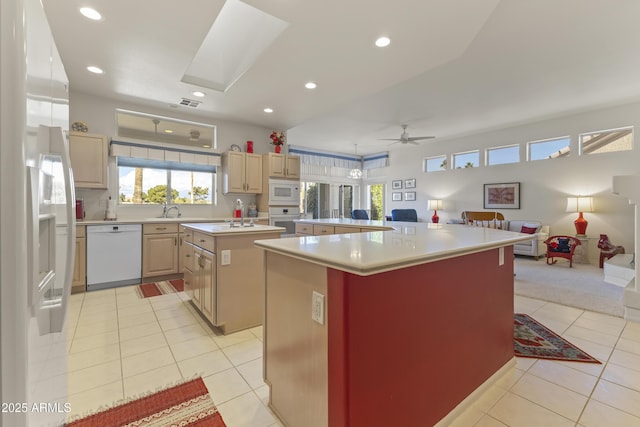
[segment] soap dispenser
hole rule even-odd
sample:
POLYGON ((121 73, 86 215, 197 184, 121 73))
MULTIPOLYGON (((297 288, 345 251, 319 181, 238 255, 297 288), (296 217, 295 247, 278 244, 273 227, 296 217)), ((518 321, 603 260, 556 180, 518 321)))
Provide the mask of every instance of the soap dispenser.
POLYGON ((242 213, 243 205, 241 200, 239 199, 237 199, 235 203, 234 215, 232 216, 235 218, 240 218, 242 217, 242 213))

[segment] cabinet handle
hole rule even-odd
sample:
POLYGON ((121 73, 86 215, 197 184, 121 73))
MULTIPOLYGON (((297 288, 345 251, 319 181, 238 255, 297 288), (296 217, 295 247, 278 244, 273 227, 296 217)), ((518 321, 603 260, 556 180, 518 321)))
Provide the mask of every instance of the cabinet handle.
POLYGON ((185 255, 186 258, 190 258, 190 255, 188 254, 185 255))
POLYGON ((157 227, 154 229, 159 230, 165 230, 168 228, 166 227, 157 227))

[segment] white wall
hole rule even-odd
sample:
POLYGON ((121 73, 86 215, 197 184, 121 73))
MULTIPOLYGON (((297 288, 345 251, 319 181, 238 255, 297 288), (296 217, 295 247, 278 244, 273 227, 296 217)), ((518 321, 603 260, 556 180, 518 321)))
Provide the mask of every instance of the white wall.
MULTIPOLYGON (((227 151, 232 144, 237 144, 244 148, 247 140, 254 140, 254 152, 259 154, 273 151, 273 146, 269 144, 269 136, 273 129, 248 124, 190 115, 181 107, 174 112, 161 111, 153 107, 122 102, 71 91, 70 96, 70 122, 82 121, 88 124, 89 133, 102 134, 112 137, 117 134, 116 113, 117 108, 176 118, 184 120, 216 125, 217 139, 217 152, 227 151)), ((118 195, 117 170, 114 158, 109 158, 109 191, 80 189, 76 191, 76 196, 85 200, 86 219, 97 220, 103 219, 109 196, 116 199, 118 195)), ((220 172, 217 176, 217 205, 181 205, 182 216, 199 217, 230 217, 233 209, 233 205, 238 196, 234 195, 224 196, 221 191, 222 177, 220 172)), ((158 216, 162 211, 159 206, 141 206, 119 205, 117 211, 118 218, 142 218, 158 216)), ((250 201, 255 201, 255 196, 240 196, 246 207, 250 201)))
POLYGON ((636 131, 640 129, 640 103, 619 106, 453 139, 422 142, 420 146, 402 146, 390 153, 390 167, 373 170, 366 182, 382 182, 386 184, 385 211, 388 215, 393 208, 416 208, 420 221, 429 221, 433 211, 427 210, 427 199, 444 199, 444 209, 438 212, 441 222, 460 217, 462 210, 483 211, 483 183, 521 182, 521 207, 517 210, 501 210, 507 219, 525 219, 538 220, 550 225, 552 234, 575 234, 574 221, 578 214, 565 212, 567 196, 593 195, 596 212, 584 214, 589 223, 587 235, 596 238, 590 242, 590 259, 597 255, 595 245, 600 232, 608 235, 615 244, 625 246, 628 252, 633 252, 633 208, 622 198, 611 193, 612 175, 640 174, 640 151, 636 135, 635 150, 624 152, 578 156, 578 134, 633 125, 636 131), (423 158, 447 154, 451 165, 450 154, 480 148, 480 162, 484 164, 484 148, 521 143, 521 163, 428 173, 422 172, 423 158), (564 158, 526 162, 526 142, 556 137, 571 135, 571 156, 564 158), (417 200, 413 202, 391 202, 391 180, 417 178, 417 200))

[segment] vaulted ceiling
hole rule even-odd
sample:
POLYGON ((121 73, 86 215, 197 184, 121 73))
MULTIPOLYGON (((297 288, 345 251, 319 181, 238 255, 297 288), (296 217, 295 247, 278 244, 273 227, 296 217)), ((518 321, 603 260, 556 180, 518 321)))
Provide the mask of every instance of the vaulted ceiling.
POLYGON ((636 0, 418 0, 326 0, 322 1, 270 0, 210 0, 112 0, 105 2, 78 0, 42 0, 70 81, 71 90, 164 109, 169 116, 178 109, 214 122, 216 118, 245 122, 287 131, 290 143, 340 152, 352 152, 354 143, 362 154, 403 147, 377 139, 399 137, 403 122, 412 136, 433 135, 437 136, 420 144, 445 144, 447 139, 464 134, 640 99, 640 25, 640 3, 636 0), (223 53, 208 50, 207 35, 226 6, 243 8, 249 15, 224 24, 232 42, 223 53), (219 74, 233 56, 239 65, 228 89, 215 88, 205 79, 187 79, 191 65, 206 65, 200 72, 202 78, 219 74), (251 16, 258 15, 279 28, 269 39, 251 16), (79 7, 90 5, 103 14, 101 21, 90 21, 79 14, 79 7), (375 38, 385 35, 392 40, 387 48, 374 47, 375 38), (203 102, 196 108, 178 105, 182 97, 203 102), (102 76, 86 72, 90 64, 104 69, 102 76), (319 85, 312 91, 303 86, 309 80, 319 85), (198 90, 207 95, 196 99, 192 92, 198 90), (270 115, 262 110, 268 106, 274 110, 270 115))

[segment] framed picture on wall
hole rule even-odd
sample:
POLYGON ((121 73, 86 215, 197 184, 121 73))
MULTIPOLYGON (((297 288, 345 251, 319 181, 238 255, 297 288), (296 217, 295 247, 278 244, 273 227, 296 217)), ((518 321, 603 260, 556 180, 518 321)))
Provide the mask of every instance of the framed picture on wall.
POLYGON ((520 209, 520 182, 514 182, 511 183, 484 184, 484 209, 520 209))
POLYGON ((405 188, 408 189, 412 188, 416 188, 416 179, 406 179, 405 182, 405 188))
POLYGON ((400 192, 392 192, 392 201, 402 201, 402 193, 400 192))
POLYGON ((404 197, 405 197, 405 201, 415 201, 416 199, 416 192, 414 191, 410 192, 405 192, 404 197))
POLYGON ((393 180, 392 183, 392 189, 402 189, 402 180, 393 180))

